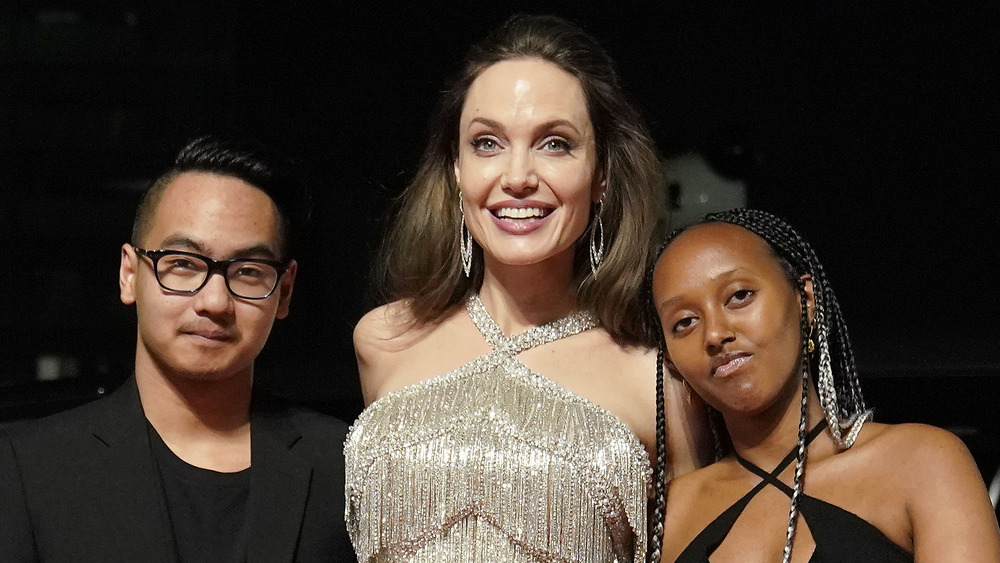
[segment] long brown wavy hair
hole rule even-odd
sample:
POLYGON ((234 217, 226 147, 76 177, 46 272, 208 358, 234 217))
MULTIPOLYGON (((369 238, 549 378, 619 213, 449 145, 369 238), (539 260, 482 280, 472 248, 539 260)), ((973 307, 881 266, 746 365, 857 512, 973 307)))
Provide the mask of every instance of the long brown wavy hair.
POLYGON ((385 301, 406 300, 417 323, 437 322, 454 306, 465 301, 483 282, 482 250, 476 244, 470 277, 464 276, 459 255, 459 191, 452 167, 458 153, 460 115, 470 85, 486 68, 500 61, 534 57, 554 64, 578 79, 586 98, 589 115, 595 129, 598 175, 607 182, 601 214, 606 248, 599 276, 591 276, 587 241, 594 226, 593 213, 586 232, 577 243, 574 264, 574 280, 578 288, 578 308, 592 312, 617 343, 656 346, 643 328, 640 294, 661 207, 660 160, 645 122, 624 94, 612 60, 596 40, 574 24, 554 16, 515 15, 469 50, 461 70, 447 84, 429 124, 427 143, 414 179, 395 203, 395 215, 383 243, 375 275, 385 301))

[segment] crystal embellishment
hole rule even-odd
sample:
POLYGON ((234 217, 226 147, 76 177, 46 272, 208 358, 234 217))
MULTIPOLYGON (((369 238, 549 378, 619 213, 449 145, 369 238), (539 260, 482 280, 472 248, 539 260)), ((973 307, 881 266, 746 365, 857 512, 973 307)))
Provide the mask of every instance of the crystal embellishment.
POLYGON ((504 336, 476 295, 467 302, 468 313, 494 350, 453 371, 391 393, 375 401, 359 417, 348 436, 345 451, 347 466, 347 524, 360 562, 570 562, 642 562, 646 546, 646 505, 651 473, 646 452, 629 428, 606 410, 528 369, 515 357, 520 352, 596 327, 596 318, 581 312, 511 337, 504 336))

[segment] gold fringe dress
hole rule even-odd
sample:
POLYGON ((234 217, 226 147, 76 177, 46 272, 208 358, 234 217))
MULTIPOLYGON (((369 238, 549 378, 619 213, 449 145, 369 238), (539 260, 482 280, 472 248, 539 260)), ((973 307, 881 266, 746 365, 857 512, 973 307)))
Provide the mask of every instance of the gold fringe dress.
POLYGON ((594 328, 596 320, 588 313, 578 313, 506 338, 475 295, 466 307, 493 351, 453 371, 390 393, 372 403, 355 422, 346 440, 346 520, 360 562, 643 562, 646 548, 646 507, 651 475, 647 453, 630 429, 608 411, 531 371, 515 357, 519 352, 594 328))

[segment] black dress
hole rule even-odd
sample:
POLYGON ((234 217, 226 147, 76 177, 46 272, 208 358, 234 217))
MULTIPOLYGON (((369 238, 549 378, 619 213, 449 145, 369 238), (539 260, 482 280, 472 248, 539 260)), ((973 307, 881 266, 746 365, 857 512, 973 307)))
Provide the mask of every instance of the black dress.
MULTIPOLYGON (((861 563, 913 563, 913 556, 887 538, 883 533, 866 521, 847 511, 823 501, 803 494, 799 506, 816 544, 810 563, 838 563, 842 562, 861 563)), ((676 563, 706 563, 709 557, 723 541, 751 499, 768 485, 774 486, 790 497, 794 494, 792 489, 776 478, 795 458, 796 449, 789 453, 774 470, 769 473, 737 455, 737 460, 747 469, 762 478, 761 482, 706 527, 685 549, 676 559, 676 563)), ((810 432, 807 438, 807 445, 827 427, 824 420, 810 432)))

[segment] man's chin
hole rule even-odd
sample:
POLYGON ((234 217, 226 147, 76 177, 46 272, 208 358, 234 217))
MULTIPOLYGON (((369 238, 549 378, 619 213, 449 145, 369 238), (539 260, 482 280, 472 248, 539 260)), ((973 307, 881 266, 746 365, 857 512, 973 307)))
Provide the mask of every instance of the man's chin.
POLYGON ((178 363, 165 371, 171 374, 170 378, 192 383, 206 383, 221 382, 236 379, 248 379, 252 377, 252 363, 219 361, 219 358, 211 358, 216 361, 207 361, 203 358, 192 358, 191 360, 178 363))

